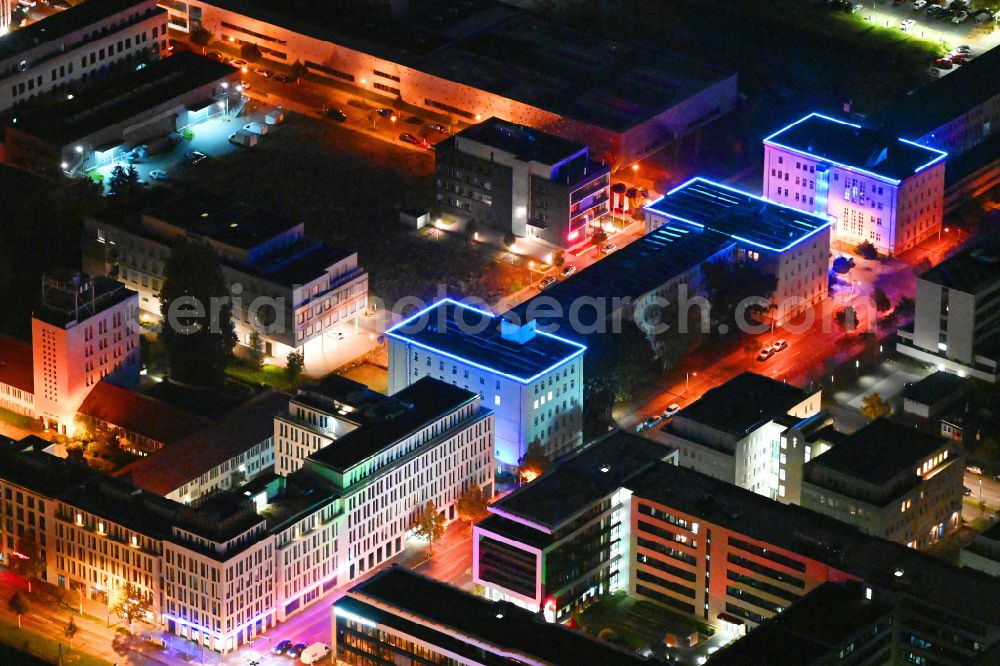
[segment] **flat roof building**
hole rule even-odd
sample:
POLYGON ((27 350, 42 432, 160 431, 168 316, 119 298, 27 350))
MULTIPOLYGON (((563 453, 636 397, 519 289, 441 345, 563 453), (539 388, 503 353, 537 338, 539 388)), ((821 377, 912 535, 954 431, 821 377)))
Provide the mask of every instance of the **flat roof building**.
POLYGON ((832 222, 833 238, 853 246, 868 240, 881 254, 893 254, 907 250, 938 231, 942 218, 946 153, 900 137, 891 130, 872 129, 817 113, 811 113, 764 138, 764 159, 763 194, 769 200, 817 215, 832 222))

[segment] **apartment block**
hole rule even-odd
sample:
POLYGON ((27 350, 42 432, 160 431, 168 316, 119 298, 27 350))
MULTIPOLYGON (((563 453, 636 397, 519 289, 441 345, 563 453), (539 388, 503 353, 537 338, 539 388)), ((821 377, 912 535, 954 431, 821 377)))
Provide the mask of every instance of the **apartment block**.
POLYGON ((821 391, 810 392, 762 375, 745 372, 708 391, 673 417, 667 424, 650 432, 650 437, 678 450, 678 464, 784 503, 799 503, 803 464, 820 450, 813 451, 800 433, 814 429, 821 407, 821 391))
POLYGON ((850 435, 834 437, 829 449, 805 464, 803 474, 801 506, 851 524, 862 531, 915 548, 925 548, 960 525, 965 467, 962 455, 948 440, 887 419, 881 418, 850 435))
POLYGON ((1000 375, 1000 250, 1000 233, 993 233, 977 241, 917 277, 916 308, 912 325, 899 328, 897 350, 920 361, 935 365, 938 369, 995 383, 1000 375))
POLYGON ((535 322, 517 323, 452 299, 444 299, 387 329, 389 365, 389 392, 393 395, 424 377, 433 377, 479 394, 481 401, 495 413, 496 423, 495 459, 499 469, 515 470, 530 443, 538 442, 549 456, 560 456, 573 450, 582 444, 583 345, 538 329, 535 322))
POLYGON ((48 92, 89 82, 102 76, 112 68, 129 63, 159 58, 167 47, 167 12, 157 6, 155 0, 95 0, 56 13, 30 25, 10 32, 0 42, 0 110, 5 110, 48 92))
POLYGON ((764 138, 764 164, 763 194, 771 201, 815 214, 831 221, 833 238, 852 246, 868 240, 882 254, 892 255, 905 251, 939 231, 942 222, 946 153, 894 135, 888 130, 867 128, 814 112, 764 138))
POLYGON ((588 146, 494 117, 469 127, 435 145, 435 197, 441 210, 450 216, 502 234, 510 232, 516 237, 540 241, 557 249, 585 244, 609 211, 610 167, 590 159, 588 146))
POLYGON ((493 503, 489 508, 490 516, 473 526, 473 581, 484 586, 489 599, 506 601, 533 612, 542 612, 548 621, 563 622, 588 599, 628 588, 630 492, 622 488, 626 479, 661 461, 676 461, 676 451, 633 434, 614 433, 561 461, 554 469, 493 503))
POLYGON ((32 336, 35 412, 47 428, 63 434, 72 434, 77 410, 95 385, 105 379, 126 386, 137 385, 139 376, 138 295, 112 279, 76 274, 43 276, 41 301, 32 316, 32 336))

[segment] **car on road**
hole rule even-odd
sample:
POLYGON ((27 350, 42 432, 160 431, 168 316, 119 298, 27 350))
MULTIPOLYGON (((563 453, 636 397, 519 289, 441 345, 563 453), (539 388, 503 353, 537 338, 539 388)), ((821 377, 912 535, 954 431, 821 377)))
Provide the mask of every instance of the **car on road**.
POLYGON ((963 486, 963 495, 967 497, 972 495, 972 490, 966 486, 963 486))
POLYGON ((649 429, 654 427, 660 422, 661 418, 658 416, 650 416, 643 420, 636 428, 636 432, 640 432, 643 430, 649 429))
POLYGON ((238 68, 245 72, 246 72, 249 64, 248 61, 241 58, 236 58, 231 60, 229 64, 236 68, 238 68))
POLYGON ((208 156, 200 151, 194 151, 190 153, 189 160, 190 164, 196 165, 208 158, 208 156))
POLYGON ((548 276, 540 281, 539 285, 539 289, 543 290, 547 288, 556 282, 557 278, 554 276, 548 276))
POLYGON ((563 277, 568 277, 572 275, 577 271, 577 267, 574 265, 567 265, 562 269, 561 273, 563 277))
POLYGON ((393 110, 388 108, 380 108, 376 110, 377 114, 383 117, 392 117, 394 114, 393 110))
POLYGON ((164 181, 168 179, 167 174, 164 170, 150 170, 149 177, 151 180, 164 181))
POLYGON ((663 412, 661 416, 662 419, 670 419, 680 411, 680 405, 676 403, 671 403, 663 412))
POLYGON ((284 639, 276 644, 272 649, 272 653, 276 655, 280 655, 284 654, 287 650, 293 646, 292 640, 284 639))
POLYGON ((315 642, 307 647, 300 655, 300 659, 303 664, 310 665, 315 664, 322 660, 330 654, 331 648, 326 644, 319 642, 315 642))
POLYGON ((934 63, 934 67, 944 70, 949 70, 954 67, 954 63, 950 60, 944 57, 935 59, 934 63))
POLYGON ((437 132, 441 134, 448 134, 448 130, 442 125, 435 123, 427 125, 427 128, 433 131, 437 132))
POLYGON ((971 465, 966 467, 966 471, 970 473, 978 475, 982 475, 982 469, 978 466, 971 465))
POLYGON ((969 16, 968 12, 964 11, 960 11, 953 16, 951 20, 953 24, 960 24, 966 20, 969 16))
POLYGON ((771 346, 767 346, 760 350, 756 358, 757 361, 765 361, 772 357, 775 352, 771 346))
POLYGON ((289 648, 285 651, 285 655, 294 659, 298 657, 306 649, 307 645, 306 643, 296 643, 289 648))
POLYGON ((403 133, 399 135, 399 140, 413 145, 420 146, 425 146, 424 142, 420 139, 412 134, 408 133, 403 133))
POLYGON ((220 61, 225 61, 225 56, 221 52, 215 51, 208 51, 207 55, 210 57, 220 61))
POLYGON ((920 10, 927 6, 927 0, 914 0, 912 7, 914 10, 920 10))
POLYGON ((269 78, 274 75, 274 71, 264 68, 256 68, 252 71, 257 75, 265 78, 269 78))
POLYGON ((614 243, 608 243, 601 248, 601 253, 605 254, 609 254, 617 250, 617 245, 614 243))
POLYGON ((787 348, 788 344, 786 340, 782 339, 777 339, 779 340, 774 341, 771 346, 775 353, 779 352, 787 348))
POLYGON ((960 53, 968 55, 971 54, 972 50, 970 46, 966 45, 961 45, 952 50, 953 53, 960 53))
POLYGON ((992 480, 996 482, 1000 482, 1000 473, 998 473, 992 475, 992 480))
POLYGON ((404 119, 405 123, 417 126, 423 125, 423 121, 420 117, 416 116, 409 116, 404 119))
POLYGON ((900 29, 905 32, 909 31, 915 26, 916 22, 914 19, 906 19, 900 22, 900 29))
POLYGON ((296 79, 291 76, 283 74, 275 74, 272 78, 276 81, 283 83, 294 83, 296 79))
POLYGON ((328 107, 323 110, 324 116, 328 118, 337 122, 344 122, 347 120, 347 116, 343 112, 338 109, 332 107, 328 107))

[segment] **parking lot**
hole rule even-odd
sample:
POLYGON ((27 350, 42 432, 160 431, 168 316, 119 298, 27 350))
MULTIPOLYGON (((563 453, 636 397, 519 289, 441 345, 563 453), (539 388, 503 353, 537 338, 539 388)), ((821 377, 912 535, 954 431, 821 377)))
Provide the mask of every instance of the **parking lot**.
POLYGON ((995 22, 992 18, 983 23, 977 23, 974 17, 980 8, 965 10, 956 6, 954 13, 948 11, 953 3, 941 0, 937 3, 920 0, 883 0, 879 2, 861 3, 862 8, 854 13, 855 18, 867 21, 875 25, 905 32, 912 37, 931 41, 941 44, 943 53, 959 45, 966 44, 972 46, 975 52, 980 53, 1000 43, 995 28, 995 22), (952 20, 964 10, 967 17, 958 24, 952 20))

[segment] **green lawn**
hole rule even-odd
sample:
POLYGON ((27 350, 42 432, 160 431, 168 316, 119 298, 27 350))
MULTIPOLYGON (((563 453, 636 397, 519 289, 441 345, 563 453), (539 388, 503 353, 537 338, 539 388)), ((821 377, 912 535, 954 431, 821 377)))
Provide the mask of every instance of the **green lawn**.
POLYGON ((0 419, 14 426, 27 430, 36 431, 40 430, 38 423, 35 419, 19 414, 0 407, 0 419))
POLYGON ((259 370, 240 359, 235 359, 226 369, 227 374, 234 379, 257 384, 263 384, 281 390, 291 390, 306 380, 301 377, 295 382, 288 381, 284 368, 271 365, 266 365, 259 370))
MULTIPOLYGON (((48 637, 26 629, 20 629, 14 624, 8 624, 6 618, 0 624, 0 643, 28 652, 50 663, 59 663, 60 650, 59 643, 48 637)), ((62 643, 62 663, 77 666, 110 666, 109 662, 79 651, 68 651, 68 644, 62 643)))

